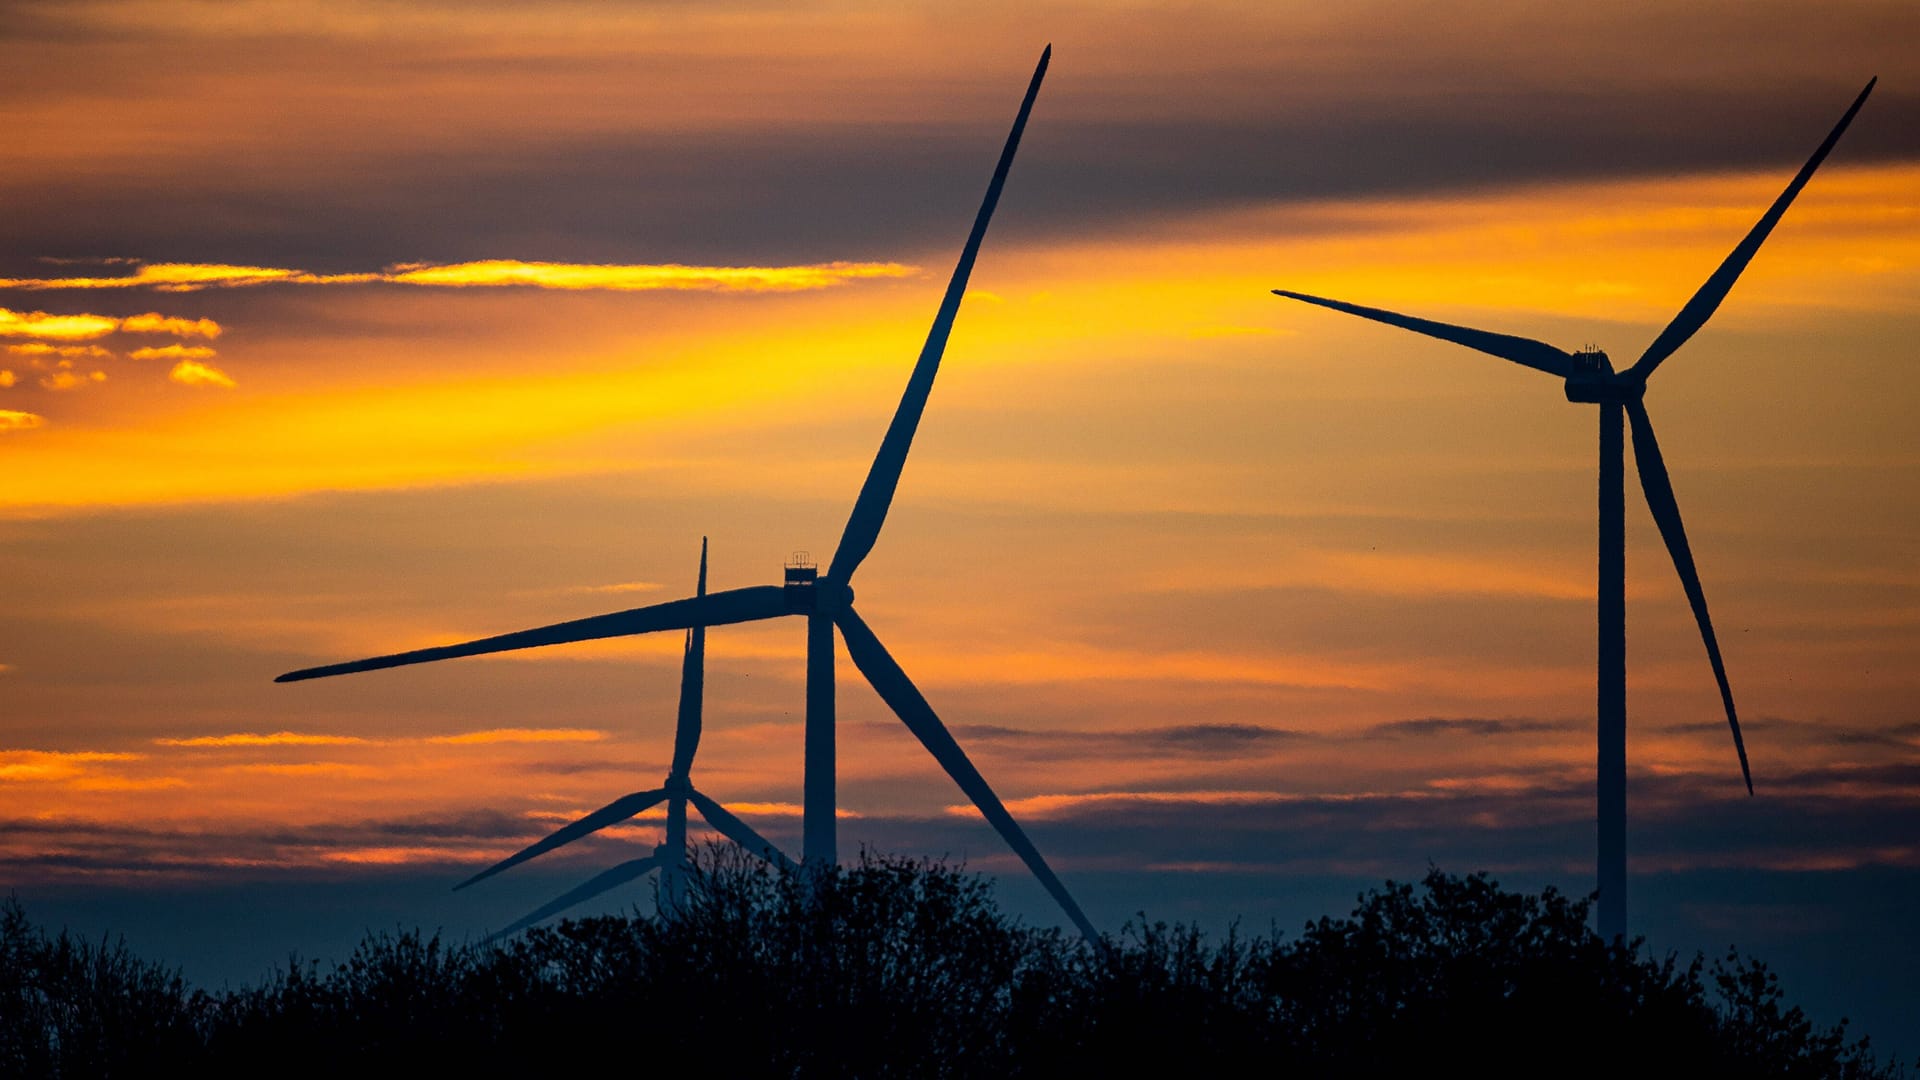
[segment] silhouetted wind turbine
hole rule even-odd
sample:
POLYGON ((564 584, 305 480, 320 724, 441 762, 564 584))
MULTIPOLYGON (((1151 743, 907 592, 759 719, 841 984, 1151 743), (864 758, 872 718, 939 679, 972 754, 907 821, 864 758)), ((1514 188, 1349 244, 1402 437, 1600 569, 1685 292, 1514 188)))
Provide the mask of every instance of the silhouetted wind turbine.
MULTIPOLYGON (((661 910, 670 913, 678 906, 687 859, 686 831, 688 803, 722 835, 770 862, 791 869, 791 860, 777 847, 715 801, 694 788, 689 777, 702 729, 705 626, 694 626, 687 631, 674 748, 669 773, 661 788, 627 795, 575 821, 455 886, 456 891, 599 830, 629 819, 665 801, 668 810, 664 841, 649 855, 617 865, 541 907, 496 934, 495 938, 512 934, 658 868, 661 872, 659 896, 661 910)), ((704 537, 695 598, 706 596, 707 546, 704 537)))
POLYGON ((1032 871, 1090 942, 1099 943, 1097 931, 915 686, 853 607, 851 577, 876 544, 980 247, 1050 60, 1050 44, 1039 60, 979 210, 900 403, 854 505, 840 543, 823 578, 810 567, 789 567, 782 585, 740 588, 468 642, 290 672, 275 681, 295 681, 519 649, 668 630, 722 625, 797 615, 807 618, 806 720, 803 795, 803 862, 817 867, 837 862, 835 809, 834 629, 837 625, 854 665, 1032 871))
POLYGON ((1451 342, 1564 378, 1567 400, 1600 405, 1598 612, 1598 930, 1609 941, 1625 934, 1625 689, 1624 551, 1622 411, 1630 422, 1636 465, 1650 511, 1667 546, 1696 619, 1718 686, 1749 795, 1753 794, 1751 775, 1726 673, 1671 484, 1642 398, 1652 372, 1705 324, 1794 199, 1843 134, 1878 80, 1871 81, 1756 225, 1628 370, 1615 373, 1605 353, 1590 349, 1570 354, 1539 341, 1447 324, 1290 291, 1272 290, 1278 295, 1337 310, 1451 342))

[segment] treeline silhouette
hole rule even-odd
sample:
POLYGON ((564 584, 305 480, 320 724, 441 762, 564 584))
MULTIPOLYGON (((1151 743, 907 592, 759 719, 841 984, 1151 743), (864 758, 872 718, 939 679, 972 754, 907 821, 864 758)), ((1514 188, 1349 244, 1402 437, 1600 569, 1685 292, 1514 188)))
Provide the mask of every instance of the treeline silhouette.
POLYGON ((1791 1077, 1905 1077, 1903 1065, 1880 1066, 1865 1040, 1811 1024, 1761 962, 1732 953, 1711 963, 1604 943, 1587 928, 1588 899, 1507 892, 1486 877, 1429 872, 1419 886, 1391 883, 1362 895, 1350 917, 1318 919, 1296 934, 1207 936, 1142 917, 1098 949, 1056 930, 1027 927, 999 910, 985 878, 943 865, 870 855, 829 875, 784 874, 721 847, 700 851, 676 916, 595 917, 534 930, 499 945, 457 944, 412 932, 371 934, 337 967, 294 958, 253 987, 212 992, 189 987, 177 972, 137 958, 119 941, 46 935, 11 898, 0 906, 0 1075, 78 1077, 160 1073, 320 1075, 348 1069, 429 1075, 657 1073, 682 1062, 718 1076, 1066 1076, 1095 1070, 1337 1075, 1447 1071, 1482 1075, 1639 1073, 1791 1077))

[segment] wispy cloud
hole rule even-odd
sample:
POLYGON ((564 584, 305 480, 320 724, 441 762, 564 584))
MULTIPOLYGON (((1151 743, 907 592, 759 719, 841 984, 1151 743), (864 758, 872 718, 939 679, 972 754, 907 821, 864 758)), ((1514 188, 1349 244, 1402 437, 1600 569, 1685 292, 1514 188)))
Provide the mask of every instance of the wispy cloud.
POLYGON ((1550 731, 1568 726, 1543 720, 1430 717, 1379 723, 1370 728, 1370 734, 1381 736, 1415 736, 1460 735, 1489 736, 1550 731))
POLYGON ((146 288, 172 292, 191 291, 214 287, 236 287, 278 282, 321 283, 343 283, 375 280, 379 274, 318 275, 295 269, 219 264, 160 263, 141 265, 127 275, 0 279, 0 287, 31 289, 97 289, 146 288))
POLYGON ((89 792, 133 792, 171 789, 189 786, 185 778, 170 776, 146 777, 131 777, 107 774, 94 776, 83 776, 73 779, 68 786, 73 790, 89 792))
MULTIPOLYGON (((36 428, 44 424, 44 418, 36 414, 24 411, 0 409, 0 434, 36 428)), ((11 372, 7 372, 9 379, 6 385, 11 385, 11 372)))
POLYGON ((0 369, 0 388, 6 388, 15 385, 17 378, 11 370, 0 369))
POLYGON ((594 265, 488 260, 448 265, 408 264, 391 268, 382 280, 405 284, 462 287, 528 286, 548 289, 636 291, 665 290, 740 291, 795 291, 825 288, 855 280, 910 275, 915 269, 901 264, 840 262, 780 267, 716 267, 673 264, 653 265, 594 265))
POLYGON ((120 331, 130 333, 158 333, 181 337, 201 337, 212 339, 219 337, 224 329, 214 320, 206 318, 192 319, 161 315, 157 311, 129 317, 121 322, 120 331))
POLYGON ((210 359, 217 355, 217 351, 209 347, 172 344, 159 347, 144 347, 134 350, 129 354, 130 358, 137 360, 172 359, 190 359, 199 360, 210 359))
POLYGON ((13 750, 0 752, 0 781, 65 781, 78 777, 91 765, 103 763, 119 763, 140 760, 144 755, 122 752, 13 750))
POLYGON ((158 745, 176 747, 230 747, 352 745, 366 744, 368 740, 354 736, 280 731, 271 733, 256 733, 246 732, 185 738, 159 738, 153 741, 158 745))
POLYGON ((37 380, 40 386, 51 391, 71 391, 104 381, 107 377, 104 372, 98 370, 84 373, 67 366, 70 362, 63 361, 61 367, 50 372, 37 380))
POLYGON ((247 763, 230 766, 236 771, 292 777, 308 777, 315 776, 342 779, 375 779, 386 775, 382 769, 372 766, 330 761, 287 763, 277 762, 247 763))
POLYGON ((233 378, 217 367, 190 359, 183 359, 173 367, 168 376, 171 381, 187 386, 202 387, 209 386, 232 390, 237 384, 233 378))
MULTIPOLYGON (((821 289, 863 279, 902 277, 918 272, 916 267, 890 262, 836 262, 783 266, 692 266, 680 264, 582 264, 509 260, 484 260, 450 264, 410 263, 392 265, 379 272, 316 274, 297 269, 219 264, 144 264, 127 275, 0 279, 0 287, 28 289, 108 289, 141 288, 173 292, 279 284, 358 284, 377 283, 443 287, 524 287, 565 290, 782 292, 821 289)), ((154 315, 127 320, 141 325, 121 327, 132 332, 166 332, 189 336, 181 321, 154 315)), ((112 327, 79 336, 97 336, 112 331, 112 327)), ((201 336, 217 337, 218 328, 201 336)))
POLYGON ((92 314, 59 315, 40 311, 22 312, 0 307, 0 336, 44 338, 69 341, 95 339, 112 333, 120 326, 120 320, 112 317, 92 314))
MULTIPOLYGON (((1024 818, 1041 819, 1069 816, 1096 806, 1161 804, 1217 806, 1222 805, 1256 805, 1341 799, 1341 796, 1315 795, 1309 796, 1267 791, 1239 790, 1235 791, 1132 791, 1067 794, 1047 794, 1004 800, 1008 811, 1024 818)), ((944 810, 949 816, 974 817, 979 815, 978 809, 970 804, 948 805, 944 810)), ((1379 797, 1372 795, 1356 795, 1345 798, 1379 797)))
MULTIPOLYGON (((215 320, 204 318, 190 319, 151 312, 122 319, 97 313, 52 313, 41 311, 23 312, 0 307, 0 336, 34 338, 65 342, 92 341, 119 332, 150 334, 167 334, 178 337, 218 338, 224 330, 215 320)), ((43 357, 107 356, 112 354, 97 345, 54 345, 41 340, 6 347, 13 354, 43 357)))
POLYGON ((641 581, 633 581, 599 585, 587 585, 567 586, 545 591, 568 595, 599 594, 618 594, 654 591, 663 587, 660 583, 641 581))
POLYGON ((181 748, 248 748, 302 746, 383 746, 412 743, 426 743, 444 745, 469 745, 503 743, 591 742, 607 739, 607 732, 591 729, 563 728, 498 728, 416 738, 377 738, 318 732, 238 732, 200 736, 155 738, 154 745, 181 748))
POLYGON ((419 863, 461 862, 472 859, 472 852, 457 848, 408 846, 402 847, 388 846, 350 849, 323 853, 322 859, 329 862, 363 865, 401 865, 419 863))
POLYGON ((104 358, 112 355, 108 350, 96 345, 71 345, 57 346, 38 341, 18 344, 7 345, 7 351, 13 354, 32 357, 58 357, 65 358, 88 357, 104 358))
POLYGON ((495 743, 527 743, 600 741, 607 737, 605 732, 591 729, 549 729, 503 728, 434 737, 426 740, 435 744, 457 745, 495 743))

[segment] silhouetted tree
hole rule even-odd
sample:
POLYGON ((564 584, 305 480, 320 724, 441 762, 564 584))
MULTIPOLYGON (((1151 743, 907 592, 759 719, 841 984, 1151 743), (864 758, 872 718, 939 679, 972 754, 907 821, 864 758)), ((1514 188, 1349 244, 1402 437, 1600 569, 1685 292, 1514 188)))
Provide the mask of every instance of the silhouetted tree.
POLYGON ((1026 927, 999 910, 986 879, 939 864, 870 856, 830 873, 780 873, 727 847, 702 851, 674 916, 594 917, 536 929, 498 946, 454 945, 410 931, 369 935, 345 962, 331 968, 294 958, 253 988, 189 995, 177 975, 137 961, 118 943, 96 947, 38 933, 13 903, 0 916, 0 1073, 77 1076, 188 1069, 211 1075, 339 1075, 347 1071, 553 1075, 604 1060, 697 1061, 710 1073, 749 1076, 1048 1076, 1109 1071, 1340 1074, 1458 1071, 1482 1075, 1695 1070, 1705 1075, 1861 1078, 1903 1076, 1837 1027, 1821 1029, 1784 1001, 1777 979, 1761 964, 1733 953, 1715 963, 1649 955, 1643 943, 1606 944, 1586 928, 1589 902, 1549 889, 1537 895, 1507 893, 1486 877, 1429 872, 1419 885, 1390 882, 1361 896, 1351 916, 1310 922, 1298 936, 1226 934, 1216 945, 1195 928, 1137 919, 1097 949, 1055 930, 1026 927))
POLYGON ((31 925, 17 899, 10 895, 0 906, 0 1076, 82 1077, 137 1074, 147 1062, 190 1059, 200 1046, 193 1019, 205 1000, 190 993, 179 973, 137 959, 118 937, 95 945, 64 932, 51 939, 31 925))

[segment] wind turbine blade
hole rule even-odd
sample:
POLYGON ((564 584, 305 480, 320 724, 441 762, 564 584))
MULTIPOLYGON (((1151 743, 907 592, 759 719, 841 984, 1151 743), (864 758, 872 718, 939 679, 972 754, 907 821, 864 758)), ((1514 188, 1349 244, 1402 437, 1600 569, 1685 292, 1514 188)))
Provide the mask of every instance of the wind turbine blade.
POLYGON ((696 790, 689 789, 688 797, 702 815, 713 827, 735 843, 788 871, 796 869, 796 864, 781 850, 736 816, 715 801, 696 790))
POLYGON ((486 869, 455 886, 453 891, 458 891, 537 856, 588 835, 600 829, 626 820, 656 805, 668 795, 664 788, 625 796, 557 830, 548 836, 486 869))
POLYGON ((722 625, 776 617, 788 614, 782 588, 775 585, 737 589, 455 644, 299 670, 278 676, 274 682, 291 682, 520 649, 707 625, 722 625))
POLYGON ((1627 410, 1630 420, 1636 467, 1651 511, 1669 551, 1699 627, 1720 692, 1749 795, 1753 792, 1751 774, 1730 688, 1700 580, 1694 564, 1671 483, 1643 402, 1636 400, 1628 403, 1627 410))
POLYGON ((1626 373, 1637 380, 1645 381, 1660 364, 1700 329, 1717 309, 1747 265, 1803 187, 1836 144, 1877 83, 1877 76, 1869 82, 1816 151, 1747 235, 1626 373))
POLYGON ((894 494, 979 249, 996 206, 1022 134, 1049 63, 1052 48, 1049 44, 1039 60, 969 235, 902 398, 860 492, 826 576, 834 581, 847 581, 875 544, 894 494))
MULTIPOLYGON (((688 630, 687 646, 683 656, 682 681, 670 775, 684 778, 690 771, 701 734, 703 709, 705 626, 694 626, 688 630)), ((703 537, 701 558, 695 598, 706 597, 707 567, 707 540, 703 537)))
POLYGON ((641 876, 659 864, 661 860, 656 854, 617 865, 528 914, 506 928, 486 938, 484 944, 509 936, 602 893, 641 876))
POLYGON ((1091 944, 1098 946, 1102 940, 1095 928, 918 690, 855 611, 849 606, 836 615, 850 657, 868 681, 1026 864, 1091 944))
POLYGON ((1572 357, 1560 349, 1532 339, 1463 327, 1291 291, 1271 290, 1275 295, 1294 299, 1427 335, 1565 378, 1572 372, 1572 357))

